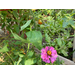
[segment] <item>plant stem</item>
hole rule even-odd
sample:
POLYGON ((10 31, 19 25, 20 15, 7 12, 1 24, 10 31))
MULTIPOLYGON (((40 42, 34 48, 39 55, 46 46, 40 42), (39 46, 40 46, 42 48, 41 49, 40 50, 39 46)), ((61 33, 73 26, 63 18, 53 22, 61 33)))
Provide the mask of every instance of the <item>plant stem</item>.
POLYGON ((14 61, 7 52, 6 53, 8 56, 12 61, 14 64, 14 61))
POLYGON ((27 52, 29 51, 30 43, 28 43, 28 47, 27 52))
POLYGON ((32 26, 30 24, 30 31, 32 31, 32 26))
POLYGON ((19 60, 17 64, 18 66, 19 64, 20 63, 22 59, 20 57, 19 60))

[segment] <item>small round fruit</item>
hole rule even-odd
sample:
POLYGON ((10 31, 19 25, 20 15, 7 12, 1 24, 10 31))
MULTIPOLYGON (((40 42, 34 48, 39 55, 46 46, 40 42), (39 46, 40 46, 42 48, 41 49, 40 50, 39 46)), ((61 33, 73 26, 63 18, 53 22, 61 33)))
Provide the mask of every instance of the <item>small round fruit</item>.
POLYGON ((39 18, 38 23, 38 24, 42 24, 42 22, 39 18))

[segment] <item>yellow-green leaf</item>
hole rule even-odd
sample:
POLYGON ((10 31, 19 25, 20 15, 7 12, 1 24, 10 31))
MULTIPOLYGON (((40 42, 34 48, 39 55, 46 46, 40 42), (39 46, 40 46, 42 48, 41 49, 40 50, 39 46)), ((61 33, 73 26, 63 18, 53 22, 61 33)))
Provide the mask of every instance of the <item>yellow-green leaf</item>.
POLYGON ((28 41, 22 38, 16 34, 12 32, 12 29, 11 32, 16 40, 20 40, 21 42, 28 43, 28 41))
POLYGON ((5 52, 9 51, 7 47, 7 45, 5 45, 1 50, 0 48, 0 52, 5 52))

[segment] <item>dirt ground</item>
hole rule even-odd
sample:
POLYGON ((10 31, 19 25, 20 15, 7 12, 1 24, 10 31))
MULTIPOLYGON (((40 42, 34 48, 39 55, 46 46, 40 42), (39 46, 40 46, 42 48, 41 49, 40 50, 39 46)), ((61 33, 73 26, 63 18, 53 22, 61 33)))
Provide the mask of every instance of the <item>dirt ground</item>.
POLYGON ((0 62, 4 62, 3 59, 3 57, 0 57, 0 62))

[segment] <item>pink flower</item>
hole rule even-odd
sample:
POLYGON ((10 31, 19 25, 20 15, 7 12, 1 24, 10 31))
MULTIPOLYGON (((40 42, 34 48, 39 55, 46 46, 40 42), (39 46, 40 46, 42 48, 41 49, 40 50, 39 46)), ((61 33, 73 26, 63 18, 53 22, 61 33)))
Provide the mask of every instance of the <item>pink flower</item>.
POLYGON ((44 62, 48 63, 52 62, 50 63, 54 63, 55 60, 56 62, 57 55, 57 51, 53 49, 55 48, 47 46, 41 50, 41 57, 44 62))

